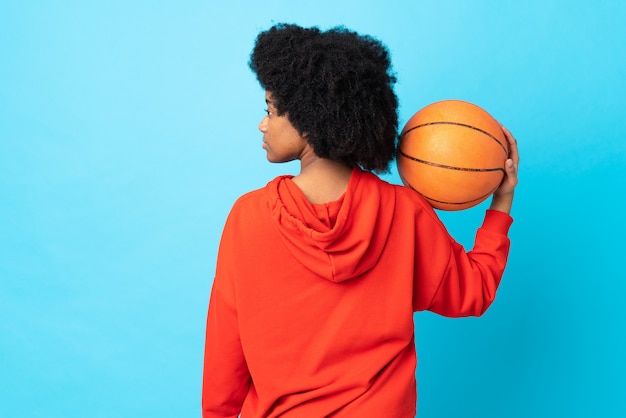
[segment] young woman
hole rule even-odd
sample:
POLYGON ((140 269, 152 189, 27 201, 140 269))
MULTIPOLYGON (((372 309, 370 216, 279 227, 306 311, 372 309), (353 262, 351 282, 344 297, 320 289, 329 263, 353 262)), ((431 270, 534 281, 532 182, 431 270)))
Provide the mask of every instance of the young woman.
POLYGON ((420 195, 408 188, 383 182, 373 172, 385 172, 395 155, 397 143, 397 102, 388 50, 378 41, 340 27, 327 31, 280 24, 258 35, 249 65, 266 91, 267 114, 258 126, 263 135, 262 146, 270 162, 300 161, 299 175, 279 176, 265 187, 242 196, 232 208, 221 239, 207 322, 202 404, 204 417, 374 417, 399 418, 416 416, 415 354, 413 312, 427 310, 450 317, 482 315, 493 301, 506 264, 509 247, 508 230, 513 220, 509 214, 517 181, 518 154, 515 140, 504 127, 511 149, 504 179, 477 233, 473 251, 467 252, 450 236, 432 208, 420 195))

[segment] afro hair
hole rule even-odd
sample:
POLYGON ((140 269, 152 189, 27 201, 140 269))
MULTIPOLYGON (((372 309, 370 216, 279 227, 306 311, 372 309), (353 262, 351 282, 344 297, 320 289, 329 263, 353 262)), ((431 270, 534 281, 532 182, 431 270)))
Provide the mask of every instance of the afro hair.
POLYGON ((392 71, 389 51, 381 42, 367 35, 361 35, 342 26, 323 31, 315 27, 305 28, 290 24, 278 24, 259 34, 250 57, 249 65, 263 88, 271 93, 278 115, 286 115, 299 134, 304 135, 318 157, 343 162, 369 171, 386 172, 395 156, 397 141, 398 120, 397 111, 398 103, 393 88, 396 78, 392 71))

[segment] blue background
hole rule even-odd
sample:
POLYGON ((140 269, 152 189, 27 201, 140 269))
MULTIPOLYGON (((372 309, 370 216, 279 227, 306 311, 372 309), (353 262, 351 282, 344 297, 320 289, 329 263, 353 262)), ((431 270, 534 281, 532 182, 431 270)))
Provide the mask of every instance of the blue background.
MULTIPOLYGON (((518 139, 522 160, 513 216, 511 259, 496 301, 483 318, 447 319, 428 313, 416 313, 420 417, 626 417, 626 287, 623 269, 625 180, 626 4, 618 0, 562 1, 441 0, 384 2, 366 0, 297 2, 293 1, 25 1, 7 0, 0 4, 0 417, 199 417, 205 315, 221 229, 231 205, 240 194, 263 185, 277 174, 297 172, 298 164, 270 165, 266 160, 257 126, 265 107, 263 93, 246 64, 256 33, 279 21, 328 27, 338 24, 381 38, 391 50, 397 75, 401 125, 419 108, 438 100, 456 98, 478 103, 506 125, 518 139)), ((466 211, 440 214, 452 234, 469 249, 487 203, 466 211)), ((399 183, 395 168, 385 179, 399 183)))

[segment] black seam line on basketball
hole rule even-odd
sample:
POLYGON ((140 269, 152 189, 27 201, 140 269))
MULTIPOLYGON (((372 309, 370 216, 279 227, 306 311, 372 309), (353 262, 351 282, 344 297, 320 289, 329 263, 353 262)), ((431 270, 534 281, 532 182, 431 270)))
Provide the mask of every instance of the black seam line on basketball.
POLYGON ((474 126, 457 122, 439 121, 433 121, 435 122, 430 122, 418 125, 413 127, 402 133, 402 136, 406 135, 407 133, 419 128, 431 125, 452 125, 464 127, 472 129, 482 133, 488 136, 498 143, 503 150, 508 159, 508 153, 505 147, 500 140, 488 132, 474 126))
POLYGON ((427 199, 437 203, 453 205, 461 205, 475 202, 481 200, 483 200, 496 191, 497 187, 492 190, 484 195, 472 200, 461 202, 451 202, 438 200, 428 196, 420 192, 416 189, 408 182, 406 180, 403 176, 400 176, 404 184, 409 186, 408 187, 422 196, 427 199))
POLYGON ((492 194, 497 190, 497 186, 496 188, 481 196, 471 200, 462 202, 455 202, 441 201, 428 196, 416 190, 419 193, 424 197, 435 202, 444 204, 457 205, 462 205, 484 200, 485 199, 492 194))
POLYGON ((461 202, 451 202, 438 200, 428 196, 418 191, 423 197, 434 202, 441 203, 441 204, 458 205, 462 205, 472 203, 474 202, 483 200, 491 194, 492 193, 489 193, 478 198, 467 201, 461 202))
POLYGON ((441 164, 431 162, 419 159, 415 157, 410 156, 406 154, 401 150, 399 148, 399 153, 404 157, 417 162, 423 164, 440 168, 448 169, 452 170, 474 172, 489 172, 500 171, 504 172, 504 168, 468 168, 458 167, 441 164))

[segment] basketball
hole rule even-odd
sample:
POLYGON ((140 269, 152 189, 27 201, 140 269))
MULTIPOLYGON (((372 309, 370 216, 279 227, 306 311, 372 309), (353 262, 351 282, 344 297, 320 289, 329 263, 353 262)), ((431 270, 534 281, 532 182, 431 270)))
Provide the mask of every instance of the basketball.
POLYGON ((509 154, 509 147, 507 139, 499 123, 483 109, 471 103, 457 100, 446 100, 431 104, 420 110, 411 117, 401 131, 397 159, 397 168, 402 182, 419 193, 436 209, 451 211, 466 209, 475 206, 486 199, 498 188, 505 174, 504 166, 509 154))

